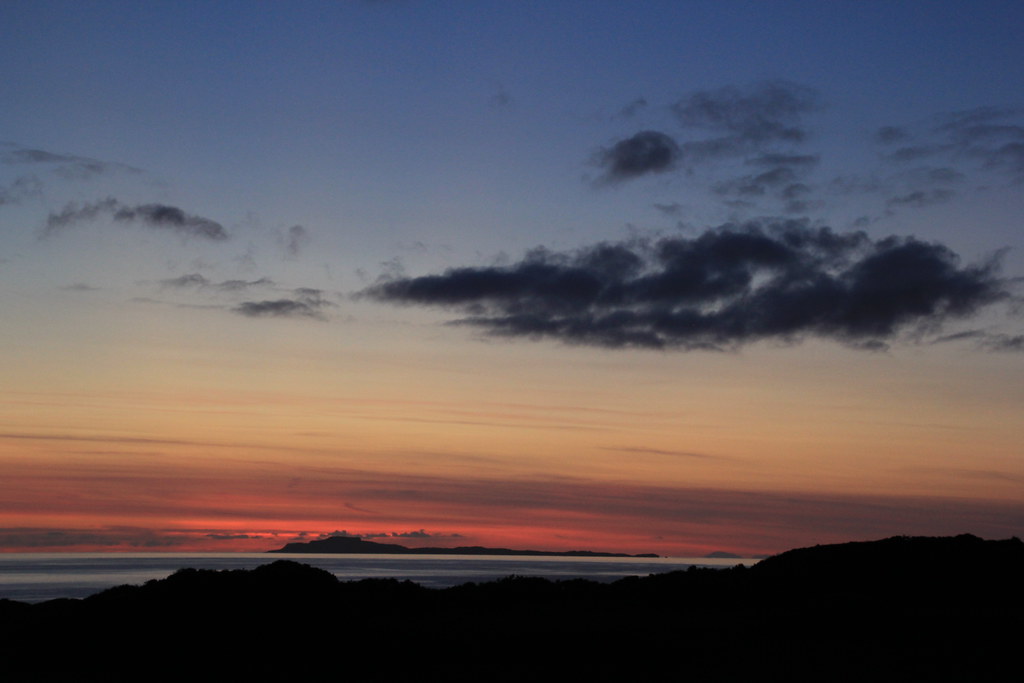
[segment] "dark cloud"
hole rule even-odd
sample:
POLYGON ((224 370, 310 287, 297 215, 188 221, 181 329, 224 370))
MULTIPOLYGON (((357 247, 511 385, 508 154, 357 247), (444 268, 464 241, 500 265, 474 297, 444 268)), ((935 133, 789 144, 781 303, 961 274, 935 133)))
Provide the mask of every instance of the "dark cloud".
POLYGON ((692 239, 673 237, 650 242, 603 243, 568 254, 538 249, 510 266, 451 269, 440 275, 384 280, 361 294, 385 302, 449 307, 465 314, 454 323, 479 327, 491 335, 551 339, 567 343, 613 348, 636 347, 659 349, 727 349, 762 340, 796 341, 805 337, 827 338, 861 348, 883 348, 904 333, 938 329, 947 320, 972 315, 989 304, 1008 298, 1007 283, 998 276, 998 260, 962 267, 956 254, 941 244, 900 237, 873 239, 863 232, 837 233, 827 228, 810 227, 806 221, 780 220, 721 226, 692 239))
POLYGON ((95 220, 102 215, 110 215, 115 221, 139 223, 152 228, 173 231, 186 236, 203 238, 218 241, 228 239, 228 234, 222 225, 209 219, 185 213, 182 209, 172 206, 157 204, 138 205, 133 207, 124 205, 112 196, 99 201, 81 204, 73 202, 68 204, 59 212, 50 212, 44 227, 44 234, 50 235, 79 223, 95 220))
POLYGON ((956 194, 952 190, 940 188, 928 190, 916 190, 904 195, 893 197, 887 200, 886 204, 889 208, 902 206, 921 207, 947 202, 956 194))
POLYGON ((648 174, 665 172, 673 168, 681 154, 677 143, 668 135, 655 131, 642 131, 628 138, 618 141, 598 155, 597 162, 605 171, 601 179, 604 182, 614 182, 626 180, 648 174))
POLYGON ((188 214, 179 208, 160 204, 147 204, 133 207, 120 206, 114 213, 114 219, 118 221, 140 222, 151 227, 173 230, 182 234, 216 240, 226 240, 228 236, 222 225, 209 219, 188 214))
POLYGON ((807 138, 807 131, 801 124, 805 115, 819 108, 819 97, 814 89, 784 81, 773 81, 746 88, 726 87, 720 89, 694 92, 673 104, 672 109, 683 128, 709 130, 715 137, 686 143, 682 146, 684 155, 698 157, 716 157, 753 151, 774 143, 799 143, 807 138))
POLYGON ((335 305, 325 299, 320 290, 309 288, 300 288, 293 291, 293 298, 285 298, 273 300, 253 301, 244 302, 233 308, 234 312, 250 317, 279 317, 325 319, 324 310, 335 305))
POLYGON ((323 317, 319 307, 306 301, 290 299, 271 300, 244 302, 232 310, 249 317, 307 317, 319 319, 323 317))

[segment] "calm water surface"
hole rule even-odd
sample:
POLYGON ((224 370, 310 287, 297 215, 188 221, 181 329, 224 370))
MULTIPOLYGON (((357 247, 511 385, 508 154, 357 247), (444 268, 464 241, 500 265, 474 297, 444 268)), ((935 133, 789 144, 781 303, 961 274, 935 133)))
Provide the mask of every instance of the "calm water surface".
POLYGON ((611 581, 627 576, 642 576, 682 569, 692 566, 729 567, 739 563, 752 564, 754 560, 703 558, 578 558, 556 557, 417 555, 407 556, 383 555, 359 555, 235 553, 207 554, 157 553, 144 554, 11 553, 0 555, 0 598, 36 602, 58 598, 81 598, 117 585, 140 584, 152 579, 161 579, 184 567, 208 569, 249 569, 281 559, 289 559, 330 571, 341 580, 388 577, 413 581, 427 587, 442 588, 469 582, 489 581, 509 576, 537 576, 553 579, 582 578, 599 581, 611 581))

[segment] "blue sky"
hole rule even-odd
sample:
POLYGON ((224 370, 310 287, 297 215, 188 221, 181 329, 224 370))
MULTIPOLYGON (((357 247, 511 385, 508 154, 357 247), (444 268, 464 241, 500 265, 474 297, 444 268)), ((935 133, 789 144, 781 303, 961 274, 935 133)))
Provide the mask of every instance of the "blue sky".
MULTIPOLYGON (((997 481, 1008 501, 1021 492, 1024 456, 1011 442, 1020 429, 1001 417, 1019 410, 1024 326, 1020 318, 1024 160, 1024 47, 1019 39, 1024 10, 1019 2, 451 2, 350 0, 331 2, 8 2, 0 6, 0 310, 10 413, 1 426, 6 434, 163 439, 176 429, 166 411, 195 416, 203 434, 232 434, 244 424, 191 415, 188 398, 217 391, 262 413, 291 415, 255 442, 280 444, 296 434, 345 441, 335 409, 292 416, 298 397, 391 405, 379 419, 401 422, 435 465, 383 455, 345 456, 345 465, 376 472, 426 471, 497 481, 572 476, 601 482, 642 480, 763 491, 794 487, 861 495, 896 488, 924 464, 906 453, 858 467, 855 452, 905 438, 927 444, 877 420, 890 415, 913 434, 957 415, 990 460, 961 467, 997 481), (786 276, 852 281, 871 270, 863 254, 885 255, 874 282, 906 282, 925 262, 942 272, 920 286, 925 306, 878 314, 893 295, 873 298, 867 314, 826 302, 820 316, 776 310, 777 262, 731 262, 715 239, 737 234, 788 247, 786 276), (757 456, 753 445, 786 396, 794 412, 848 404, 840 389, 846 379, 873 428, 809 481, 804 456, 757 456), (666 244, 724 278, 742 270, 749 281, 703 300, 676 300, 670 325, 645 288, 664 262, 666 244), (539 265, 557 277, 609 277, 592 269, 601 244, 641 263, 639 275, 607 280, 583 321, 572 298, 529 279, 539 265), (612 440, 568 441, 537 426, 553 405, 594 412, 622 405, 637 409, 635 429, 624 419, 612 440), (747 441, 729 444, 729 427, 677 431, 650 416, 701 405, 700 391, 717 397, 704 407, 724 424, 753 424, 747 441), (403 400, 435 400, 452 432, 409 432, 403 400), (489 401, 529 410, 498 413, 501 430, 465 436, 466 415, 489 401), (689 473, 680 458, 658 465, 667 450, 689 453, 706 447, 739 450, 689 473), (461 459, 504 438, 518 447, 474 468, 461 459), (859 238, 819 261, 825 234, 859 238), (554 465, 556 445, 597 455, 554 465), (477 286, 488 277, 519 288, 513 296, 477 286), (636 476, 609 453, 633 453, 636 476), (734 456, 759 465, 747 469, 721 465, 734 456)), ((361 520, 312 517, 279 533, 320 533, 331 523, 372 532, 405 532, 431 523, 409 512, 361 520)), ((971 457, 967 443, 924 477, 918 493, 975 498, 979 487, 956 488, 953 463, 971 457)), ((96 516, 36 519, 20 509, 6 527, 40 529, 121 524, 96 516)), ((434 522, 502 540, 486 523, 439 515, 434 522)), ((664 544, 677 550, 711 542, 691 529, 664 544)), ((791 435, 767 437, 769 453, 789 453, 791 435)), ((353 429, 370 443, 376 433, 366 415, 353 429)), ((1012 528, 1022 517, 1017 509, 992 528, 1012 528)), ((59 449, 38 456, 50 464, 71 456, 59 449)), ((823 538, 804 528, 793 541, 823 538)), ((139 454, 121 453, 129 470, 139 454)))

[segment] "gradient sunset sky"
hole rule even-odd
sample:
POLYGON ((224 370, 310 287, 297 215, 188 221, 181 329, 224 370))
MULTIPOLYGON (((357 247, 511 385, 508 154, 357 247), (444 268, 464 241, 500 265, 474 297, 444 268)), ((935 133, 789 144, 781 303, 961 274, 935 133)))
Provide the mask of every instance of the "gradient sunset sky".
POLYGON ((0 551, 258 551, 338 532, 411 545, 478 545, 699 555, 716 549, 760 555, 805 545, 908 535, 1021 536, 1024 525, 1024 2, 870 2, 338 0, 331 2, 12 2, 0 3, 0 551))

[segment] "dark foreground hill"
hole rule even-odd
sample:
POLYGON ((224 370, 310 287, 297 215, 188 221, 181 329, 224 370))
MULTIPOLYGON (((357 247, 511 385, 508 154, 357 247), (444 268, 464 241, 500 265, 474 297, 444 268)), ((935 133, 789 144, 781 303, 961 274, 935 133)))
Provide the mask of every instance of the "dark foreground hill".
POLYGON ((793 550, 749 568, 699 569, 625 579, 610 584, 511 577, 500 581, 434 590, 395 580, 338 581, 330 573, 291 561, 278 561, 250 571, 182 570, 163 580, 111 589, 83 600, 60 600, 32 605, 0 600, 0 649, 6 680, 214 680, 463 681, 709 680, 864 681, 1000 681, 1020 678, 1019 650, 1024 628, 1024 545, 1019 540, 991 541, 964 536, 953 538, 903 538, 793 550))

